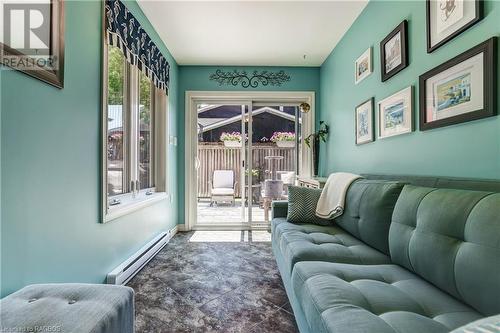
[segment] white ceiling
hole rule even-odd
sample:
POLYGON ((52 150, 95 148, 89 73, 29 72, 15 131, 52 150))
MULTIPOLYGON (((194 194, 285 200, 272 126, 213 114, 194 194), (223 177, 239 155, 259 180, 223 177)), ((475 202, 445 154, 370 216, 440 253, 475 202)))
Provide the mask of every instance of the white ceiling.
POLYGON ((161 0, 139 0, 140 6, 173 55, 179 65, 210 65, 257 66, 261 65, 274 66, 320 66, 367 4, 368 0, 322 1, 179 1, 161 0))

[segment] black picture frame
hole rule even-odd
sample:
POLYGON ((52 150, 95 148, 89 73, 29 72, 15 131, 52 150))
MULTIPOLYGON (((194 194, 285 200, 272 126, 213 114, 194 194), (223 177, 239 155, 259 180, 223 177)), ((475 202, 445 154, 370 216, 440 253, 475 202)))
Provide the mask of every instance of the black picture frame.
POLYGON ((386 37, 381 41, 380 46, 381 75, 382 82, 386 81, 398 73, 409 65, 408 38, 408 21, 404 20, 386 37), (390 72, 386 73, 386 61, 385 44, 391 40, 397 33, 401 33, 401 64, 394 68, 390 72))
POLYGON ((355 144, 358 146, 373 142, 375 141, 375 99, 376 98, 372 97, 368 99, 359 104, 355 107, 355 124, 354 128, 355 132, 355 144), (367 103, 371 101, 371 123, 370 127, 372 132, 371 133, 371 137, 370 141, 358 142, 358 134, 357 136, 358 128, 358 111, 357 113, 358 108, 367 103))
POLYGON ((455 57, 423 74, 419 78, 419 94, 420 130, 423 131, 471 121, 498 115, 497 106, 497 51, 498 37, 493 37, 478 45, 455 57), (427 106, 426 81, 438 74, 467 60, 481 53, 484 53, 483 62, 483 109, 477 110, 438 120, 428 121, 426 112, 427 106))
POLYGON ((435 45, 431 45, 431 21, 430 23, 431 0, 426 0, 426 23, 427 49, 427 53, 431 53, 459 35, 470 28, 483 19, 484 0, 475 0, 475 18, 453 33, 435 45))

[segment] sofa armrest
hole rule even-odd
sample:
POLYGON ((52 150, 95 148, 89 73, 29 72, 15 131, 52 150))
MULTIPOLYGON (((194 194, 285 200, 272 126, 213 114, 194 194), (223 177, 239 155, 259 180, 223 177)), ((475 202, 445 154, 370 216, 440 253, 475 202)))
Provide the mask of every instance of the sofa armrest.
POLYGON ((272 204, 272 214, 271 214, 273 219, 275 218, 282 217, 286 218, 287 217, 288 209, 288 201, 284 200, 282 201, 273 201, 272 204))

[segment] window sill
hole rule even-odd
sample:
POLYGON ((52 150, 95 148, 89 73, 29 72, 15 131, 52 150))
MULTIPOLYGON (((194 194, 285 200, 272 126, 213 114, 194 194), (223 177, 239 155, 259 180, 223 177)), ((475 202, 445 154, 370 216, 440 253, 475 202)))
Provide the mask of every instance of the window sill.
POLYGON ((168 199, 167 193, 163 192, 158 192, 147 196, 142 193, 134 199, 130 198, 130 200, 124 200, 124 203, 119 205, 110 207, 108 211, 103 220, 104 223, 109 222, 116 219, 134 212, 144 208, 152 205, 160 201, 168 199))

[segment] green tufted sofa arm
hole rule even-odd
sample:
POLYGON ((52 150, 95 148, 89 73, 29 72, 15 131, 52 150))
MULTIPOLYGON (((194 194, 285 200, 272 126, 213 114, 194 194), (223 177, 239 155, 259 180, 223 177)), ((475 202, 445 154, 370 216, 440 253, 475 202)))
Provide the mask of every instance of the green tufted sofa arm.
POLYGON ((288 209, 288 201, 284 200, 282 201, 273 201, 272 204, 272 218, 280 218, 278 217, 286 218, 287 217, 288 209))

